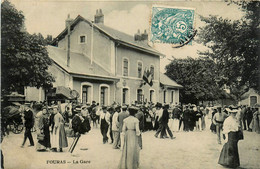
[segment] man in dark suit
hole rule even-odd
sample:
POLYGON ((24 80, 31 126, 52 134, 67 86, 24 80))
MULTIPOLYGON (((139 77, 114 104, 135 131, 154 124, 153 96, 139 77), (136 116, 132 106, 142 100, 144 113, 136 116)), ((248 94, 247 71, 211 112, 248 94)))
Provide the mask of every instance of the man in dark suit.
POLYGON ((140 136, 139 134, 138 139, 138 140, 140 148, 142 149, 142 133, 140 133, 144 131, 144 114, 142 109, 144 108, 140 109, 139 109, 137 113, 136 112, 135 116, 139 121, 140 136))
POLYGON ((34 143, 33 138, 31 132, 32 127, 33 129, 34 123, 34 116, 32 110, 29 110, 31 109, 27 106, 29 105, 25 105, 24 110, 24 116, 25 124, 24 122, 25 127, 24 140, 21 147, 24 147, 25 141, 26 143, 27 138, 29 138, 30 144, 29 146, 34 146, 34 143))
POLYGON ((155 135, 155 137, 158 137, 158 136, 161 131, 161 135, 160 137, 162 138, 166 137, 166 129, 169 135, 170 135, 171 139, 173 139, 176 137, 173 137, 173 135, 170 129, 169 128, 168 124, 169 118, 169 114, 168 110, 169 106, 168 104, 164 106, 163 112, 161 118, 159 120, 160 126, 155 135))
POLYGON ((190 128, 189 125, 190 115, 190 111, 188 105, 186 105, 184 110, 183 115, 184 129, 185 132, 188 132, 190 128))

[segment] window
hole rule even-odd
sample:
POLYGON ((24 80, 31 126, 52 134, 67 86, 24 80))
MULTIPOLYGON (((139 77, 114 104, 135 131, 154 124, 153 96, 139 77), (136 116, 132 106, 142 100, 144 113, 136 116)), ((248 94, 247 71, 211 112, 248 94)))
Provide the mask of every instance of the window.
POLYGON ((91 83, 87 82, 82 82, 81 85, 80 98, 82 103, 84 104, 92 102, 93 98, 93 85, 91 83))
POLYGON ((89 86, 84 85, 82 88, 82 103, 85 104, 90 101, 88 99, 88 95, 89 91, 88 93, 89 87, 89 86))
POLYGON ((101 87, 101 99, 100 97, 101 101, 101 105, 105 105, 105 90, 106 88, 105 87, 101 87))
POLYGON ((86 35, 82 35, 80 36, 79 37, 79 44, 85 44, 87 39, 87 36, 86 35))
POLYGON ((174 91, 171 91, 171 103, 174 103, 174 91))
POLYGON ((142 89, 138 89, 137 92, 137 100, 140 104, 143 100, 143 94, 142 89))
POLYGON ((142 78, 142 63, 140 62, 138 62, 138 78, 142 78))
POLYGON ((123 93, 122 99, 122 103, 125 104, 129 104, 129 92, 128 88, 123 88, 123 92, 122 95, 123 93))
POLYGON ((255 105, 257 102, 257 96, 250 96, 250 106, 255 106, 255 105))
POLYGON ((123 76, 128 76, 128 59, 125 58, 123 61, 123 76))
POLYGON ((152 65, 150 66, 150 70, 152 78, 153 80, 154 78, 154 66, 152 65))
POLYGON ((164 101, 162 102, 166 103, 166 90, 163 91, 163 95, 164 101))
POLYGON ((154 90, 150 90, 150 102, 154 103, 152 102, 156 101, 154 99, 154 90))
POLYGON ((109 85, 105 84, 101 84, 99 90, 100 90, 99 97, 99 101, 100 105, 109 105, 110 103, 109 99, 110 95, 110 90, 109 85))

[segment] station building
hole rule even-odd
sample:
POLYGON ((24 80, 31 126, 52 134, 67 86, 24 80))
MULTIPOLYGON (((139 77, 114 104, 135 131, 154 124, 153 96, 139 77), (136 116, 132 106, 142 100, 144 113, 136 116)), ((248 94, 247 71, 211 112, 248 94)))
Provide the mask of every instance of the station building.
MULTIPOLYGON (((72 90, 78 92, 78 101, 84 104, 94 101, 103 105, 109 105, 115 102, 122 104, 130 104, 135 101, 144 102, 179 103, 179 89, 183 87, 160 72, 160 58, 165 56, 148 45, 148 35, 145 30, 142 34, 139 30, 135 35, 132 36, 104 25, 104 16, 101 9, 97 10, 93 21, 86 19, 79 15, 75 19, 71 19, 69 16, 65 22, 65 28, 53 41, 51 45, 46 48, 53 63, 49 68, 50 73, 55 77, 54 89, 55 87, 61 92, 63 88, 72 90), (151 72, 152 85, 144 84, 143 76, 146 69, 151 72)), ((25 93, 29 101, 32 96, 36 97, 38 94, 38 100, 46 99, 46 92, 40 90, 35 95, 35 89, 28 87, 25 93)))

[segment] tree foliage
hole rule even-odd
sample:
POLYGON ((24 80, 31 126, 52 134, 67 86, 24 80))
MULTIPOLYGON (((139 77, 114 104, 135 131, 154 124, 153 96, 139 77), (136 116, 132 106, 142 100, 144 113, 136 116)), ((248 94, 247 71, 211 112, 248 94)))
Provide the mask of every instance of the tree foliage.
POLYGON ((1 66, 2 70, 1 80, 2 94, 7 93, 11 91, 22 91, 24 86, 33 86, 38 88, 41 87, 47 88, 52 86, 52 82, 54 82, 54 78, 47 72, 48 66, 52 63, 45 48, 46 42, 41 34, 36 35, 36 34, 31 35, 25 30, 24 21, 24 17, 21 11, 19 11, 8 1, 3 1, 1 5, 1 37, 2 35, 1 44, 1 66))
POLYGON ((219 82, 223 85, 226 84, 232 87, 238 89, 233 89, 233 92, 240 88, 243 93, 243 87, 249 88, 251 87, 260 92, 260 60, 259 58, 260 52, 260 1, 242 1, 240 2, 231 2, 238 5, 245 13, 244 17, 239 20, 232 21, 218 16, 201 17, 201 20, 205 22, 207 25, 201 28, 198 34, 200 42, 207 46, 210 49, 207 51, 200 52, 201 55, 209 57, 215 60, 217 64, 217 68, 221 78, 219 82))
POLYGON ((217 72, 216 65, 212 59, 206 58, 200 58, 194 59, 189 57, 186 59, 173 59, 170 64, 166 65, 166 75, 180 84, 184 87, 180 92, 181 98, 181 102, 188 103, 198 103, 198 101, 209 100, 214 100, 220 97, 221 92, 218 86, 218 76, 217 72))

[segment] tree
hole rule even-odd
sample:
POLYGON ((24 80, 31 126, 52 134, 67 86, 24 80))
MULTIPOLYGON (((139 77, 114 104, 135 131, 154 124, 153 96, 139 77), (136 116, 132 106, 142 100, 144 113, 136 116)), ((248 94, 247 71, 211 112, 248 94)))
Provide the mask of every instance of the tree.
POLYGON ((206 58, 200 58, 194 59, 189 57, 186 59, 173 59, 170 64, 166 65, 166 75, 180 84, 184 87, 180 92, 181 98, 181 102, 188 103, 197 103, 200 101, 211 100, 215 100, 219 98, 219 94, 221 90, 218 86, 218 75, 216 69, 216 65, 212 59, 206 58))
POLYGON ((8 1, 3 1, 1 5, 1 19, 2 23, 1 28, 1 37, 2 35, 1 43, 2 47, 1 54, 1 66, 2 70, 1 80, 2 94, 8 93, 11 91, 15 91, 22 92, 25 86, 41 87, 48 88, 52 86, 52 82, 54 82, 54 78, 47 72, 48 66, 52 63, 48 55, 47 51, 45 47, 46 43, 41 35, 31 35, 26 32, 24 24, 24 17, 21 11, 19 11, 8 1))
POLYGON ((245 13, 244 17, 239 20, 232 21, 228 19, 224 19, 221 17, 213 16, 205 17, 201 17, 201 20, 205 22, 206 26, 202 27, 198 33, 199 41, 205 45, 210 49, 207 51, 200 52, 201 55, 209 57, 215 60, 217 64, 217 68, 221 78, 219 82, 223 85, 226 84, 230 86, 235 91, 237 97, 239 98, 240 93, 237 91, 244 92, 244 89, 253 88, 260 92, 260 60, 259 56, 260 42, 260 1, 242 1, 240 2, 231 2, 240 6, 240 7, 245 13))

